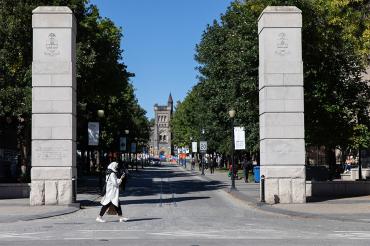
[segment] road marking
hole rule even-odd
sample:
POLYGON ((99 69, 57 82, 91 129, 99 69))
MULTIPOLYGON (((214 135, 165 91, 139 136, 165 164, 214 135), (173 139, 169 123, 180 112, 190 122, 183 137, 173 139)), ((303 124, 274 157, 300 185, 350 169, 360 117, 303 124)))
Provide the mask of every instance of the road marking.
MULTIPOLYGON (((41 239, 39 235, 40 234, 47 233, 45 232, 38 232, 22 233, 6 232, 2 234, 0 234, 0 239, 13 238, 17 238, 30 239, 39 240, 41 239), (39 236, 36 236, 37 235, 39 236)), ((49 235, 48 237, 50 237, 49 235)))
POLYGON ((329 236, 331 236, 348 239, 370 239, 370 231, 334 231, 334 234, 329 234, 329 236))
POLYGON ((146 231, 144 230, 129 229, 123 230, 117 230, 113 229, 111 230, 78 230, 76 231, 85 232, 125 232, 140 231, 146 231))
POLYGON ((163 187, 162 189, 163 184, 163 180, 161 177, 160 186, 160 202, 159 206, 162 207, 162 197, 163 187))
POLYGON ((118 237, 107 236, 105 237, 75 237, 71 237, 63 238, 63 240, 112 240, 129 239, 141 239, 141 237, 136 237, 130 236, 124 237, 126 236, 118 237))

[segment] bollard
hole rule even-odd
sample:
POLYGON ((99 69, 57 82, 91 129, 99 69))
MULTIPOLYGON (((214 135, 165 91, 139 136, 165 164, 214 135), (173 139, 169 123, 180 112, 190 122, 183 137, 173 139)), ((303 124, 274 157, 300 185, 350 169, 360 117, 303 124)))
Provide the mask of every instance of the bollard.
POLYGON ((265 203, 265 177, 266 176, 262 175, 260 180, 261 186, 261 202, 264 203, 265 203))
POLYGON ((76 194, 77 196, 76 191, 76 184, 77 186, 76 182, 76 178, 74 176, 72 179, 72 203, 76 203, 76 194))

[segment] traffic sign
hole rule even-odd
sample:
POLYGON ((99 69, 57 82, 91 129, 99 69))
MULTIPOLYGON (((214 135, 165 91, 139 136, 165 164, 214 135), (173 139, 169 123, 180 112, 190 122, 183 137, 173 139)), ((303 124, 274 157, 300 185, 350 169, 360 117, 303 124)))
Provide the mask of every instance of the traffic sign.
POLYGON ((206 153, 207 151, 207 141, 200 141, 200 152, 202 153, 206 153))

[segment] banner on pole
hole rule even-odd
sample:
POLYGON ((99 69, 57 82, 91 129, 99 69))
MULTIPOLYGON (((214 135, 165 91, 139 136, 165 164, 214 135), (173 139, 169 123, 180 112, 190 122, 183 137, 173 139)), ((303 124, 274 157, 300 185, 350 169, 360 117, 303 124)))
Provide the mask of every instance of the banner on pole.
POLYGON ((120 137, 120 151, 124 151, 123 152, 127 150, 127 138, 125 137, 120 137))
POLYGON ((198 152, 197 149, 197 142, 192 142, 192 151, 193 153, 197 153, 198 152))
POLYGON ((234 138, 235 150, 245 150, 245 132, 244 127, 234 127, 234 138))
POLYGON ((136 143, 131 143, 131 153, 136 153, 136 143))
POLYGON ((91 146, 98 146, 99 144, 99 122, 88 122, 88 145, 91 146))

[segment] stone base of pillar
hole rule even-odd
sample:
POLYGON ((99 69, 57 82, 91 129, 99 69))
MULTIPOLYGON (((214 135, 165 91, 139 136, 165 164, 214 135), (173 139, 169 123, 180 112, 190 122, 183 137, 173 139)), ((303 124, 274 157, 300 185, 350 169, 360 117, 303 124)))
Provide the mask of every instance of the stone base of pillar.
POLYGON ((306 186, 305 179, 301 178, 268 178, 268 176, 265 180, 265 199, 266 203, 272 204, 281 203, 306 203, 306 186))
POLYGON ((72 180, 36 180, 31 183, 30 203, 32 206, 47 205, 68 205, 73 203, 73 184, 72 180))

